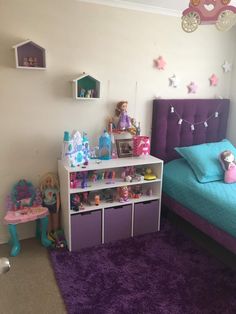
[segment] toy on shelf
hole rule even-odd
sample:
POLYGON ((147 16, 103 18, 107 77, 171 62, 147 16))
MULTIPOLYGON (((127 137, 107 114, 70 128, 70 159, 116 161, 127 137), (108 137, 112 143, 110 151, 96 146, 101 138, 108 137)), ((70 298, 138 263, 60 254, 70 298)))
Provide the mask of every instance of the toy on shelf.
POLYGON ((81 187, 82 177, 81 172, 73 172, 71 173, 70 174, 70 188, 77 188, 81 187))
POLYGON ((38 236, 41 240, 42 245, 46 247, 50 246, 52 242, 47 239, 48 214, 48 210, 46 207, 42 207, 42 201, 40 191, 34 187, 32 183, 24 179, 17 182, 13 187, 10 194, 7 198, 7 208, 8 210, 4 218, 4 222, 8 224, 8 229, 11 238, 10 242, 12 246, 11 252, 11 256, 15 256, 19 254, 21 248, 17 233, 16 226, 17 224, 24 223, 32 221, 37 221, 36 226, 36 232, 38 236))
POLYGON ((79 97, 85 97, 85 94, 86 90, 82 88, 80 90, 79 97))
MULTIPOLYGON (((127 133, 133 135, 140 135, 140 123, 137 123, 135 119, 130 117, 127 112, 128 102, 126 101, 121 101, 116 104, 115 115, 114 117, 108 117, 107 122, 107 127, 108 131, 111 135, 114 134, 125 134, 127 133)), ((115 140, 111 142, 115 143, 115 140)))
POLYGON ((156 175, 154 175, 151 168, 147 168, 145 172, 144 179, 145 180, 155 180, 157 178, 156 175))
POLYGON ((129 191, 127 186, 122 186, 124 187, 121 187, 118 189, 119 193, 119 198, 120 196, 119 201, 121 202, 125 202, 129 201, 129 191))
POLYGON ((76 193, 71 195, 70 200, 70 207, 73 211, 77 211, 84 210, 85 208, 85 206, 87 206, 91 205, 91 203, 89 199, 89 192, 84 192, 82 193, 76 193))
POLYGON ((141 197, 142 195, 142 186, 140 185, 134 185, 136 186, 132 186, 130 193, 131 197, 136 199, 141 197))
POLYGON ((107 203, 111 203, 114 202, 115 198, 116 200, 116 194, 115 189, 105 189, 107 190, 103 190, 102 193, 102 200, 107 203))
POLYGON ((146 191, 146 195, 148 196, 152 196, 153 195, 153 191, 151 187, 149 187, 146 191))
POLYGON ((134 156, 149 155, 150 153, 150 140, 148 136, 142 136, 138 135, 140 136, 134 136, 133 139, 133 154, 134 156))
POLYGON ((107 160, 111 159, 111 138, 109 134, 105 129, 103 133, 100 137, 99 140, 99 159, 103 160, 107 160))
POLYGON ((42 194, 43 206, 44 206, 48 209, 50 214, 49 219, 49 232, 54 232, 59 229, 59 216, 60 202, 59 185, 59 181, 57 175, 54 173, 49 172, 45 174, 41 177, 40 184, 39 183, 41 194, 42 194))
POLYGON ((119 101, 121 102, 117 103, 115 112, 117 117, 119 118, 118 122, 117 127, 118 130, 122 130, 122 131, 130 129, 131 125, 131 121, 130 117, 129 117, 127 112, 128 102, 126 101, 119 101))
POLYGON ((128 166, 130 167, 125 167, 121 172, 121 173, 120 177, 126 182, 132 182, 134 179, 136 175, 136 171, 134 166, 128 166))
POLYGON ((100 195, 98 194, 96 194, 94 198, 94 201, 96 206, 100 205, 100 195))
POLYGON ((64 132, 64 138, 62 150, 62 159, 65 164, 66 165, 70 167, 75 167, 81 164, 87 164, 89 160, 90 156, 89 143, 88 138, 86 133, 83 133, 83 138, 81 135, 79 131, 74 130, 71 134, 67 131, 64 132))
POLYGON ((82 175, 81 188, 85 188, 88 187, 88 182, 87 184, 88 176, 87 178, 88 174, 87 171, 83 171, 85 172, 82 172, 82 175))

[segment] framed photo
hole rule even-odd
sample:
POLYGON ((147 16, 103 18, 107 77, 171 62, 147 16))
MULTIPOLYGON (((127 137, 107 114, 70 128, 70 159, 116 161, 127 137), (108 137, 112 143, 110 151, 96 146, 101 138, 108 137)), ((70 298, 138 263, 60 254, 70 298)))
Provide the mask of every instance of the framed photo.
POLYGON ((117 153, 119 158, 125 157, 129 157, 133 156, 133 139, 117 139, 116 141, 117 153))

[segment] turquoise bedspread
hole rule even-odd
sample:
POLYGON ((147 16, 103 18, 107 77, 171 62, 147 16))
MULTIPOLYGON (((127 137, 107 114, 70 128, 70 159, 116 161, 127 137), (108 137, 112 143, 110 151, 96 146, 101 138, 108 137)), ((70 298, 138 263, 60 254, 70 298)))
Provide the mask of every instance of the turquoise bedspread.
POLYGON ((168 195, 194 212, 219 228, 236 237, 236 183, 230 184, 226 184, 222 181, 216 181, 208 183, 199 183, 196 178, 192 170, 185 160, 181 158, 181 159, 174 160, 168 163, 164 166, 163 185, 163 191, 168 195))

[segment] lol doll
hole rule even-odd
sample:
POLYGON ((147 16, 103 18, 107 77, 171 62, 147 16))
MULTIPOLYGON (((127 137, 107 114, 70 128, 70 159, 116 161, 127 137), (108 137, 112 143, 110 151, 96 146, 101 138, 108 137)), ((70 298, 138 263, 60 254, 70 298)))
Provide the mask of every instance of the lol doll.
POLYGON ((130 117, 129 117, 127 112, 128 102, 126 101, 122 101, 117 104, 115 112, 117 117, 119 117, 118 123, 117 125, 117 129, 120 130, 126 130, 130 128, 131 126, 131 122, 130 117))
POLYGON ((59 187, 59 183, 57 175, 49 172, 42 176, 41 180, 40 181, 40 189, 42 196, 42 201, 43 199, 42 205, 47 208, 48 208, 50 214, 49 217, 49 233, 51 232, 55 232, 59 227, 59 216, 60 202, 59 187))
POLYGON ((129 194, 128 187, 126 186, 122 186, 124 187, 120 187, 119 190, 119 197, 120 197, 119 201, 122 202, 127 202, 129 199, 129 194))

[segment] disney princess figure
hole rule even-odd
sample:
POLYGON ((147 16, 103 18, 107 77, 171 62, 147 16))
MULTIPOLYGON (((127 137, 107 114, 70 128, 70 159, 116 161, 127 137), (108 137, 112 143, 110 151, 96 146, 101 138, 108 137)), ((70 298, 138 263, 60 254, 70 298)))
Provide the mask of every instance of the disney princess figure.
POLYGON ((54 173, 49 172, 42 176, 39 187, 42 195, 42 201, 43 199, 42 205, 47 208, 48 208, 50 214, 49 217, 49 222, 48 233, 52 232, 53 233, 59 229, 59 216, 60 202, 59 187, 59 183, 57 175, 54 173))
POLYGON ((224 175, 224 179, 225 183, 235 183, 236 181, 236 162, 234 154, 229 150, 226 150, 221 153, 219 157, 220 159, 221 164, 225 172, 224 175))
POLYGON ((117 117, 119 117, 118 123, 117 125, 117 129, 120 130, 126 130, 130 129, 131 125, 131 120, 127 113, 128 102, 126 101, 121 101, 117 104, 115 112, 117 117))

